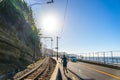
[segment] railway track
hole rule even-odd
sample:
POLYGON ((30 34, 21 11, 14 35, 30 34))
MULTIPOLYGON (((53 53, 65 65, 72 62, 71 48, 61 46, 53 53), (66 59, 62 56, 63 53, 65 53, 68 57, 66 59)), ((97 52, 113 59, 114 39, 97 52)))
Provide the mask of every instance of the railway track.
POLYGON ((55 65, 54 60, 51 58, 45 58, 41 64, 33 69, 27 73, 16 79, 14 80, 44 80, 42 79, 46 80, 49 80, 52 73, 54 69, 55 65))

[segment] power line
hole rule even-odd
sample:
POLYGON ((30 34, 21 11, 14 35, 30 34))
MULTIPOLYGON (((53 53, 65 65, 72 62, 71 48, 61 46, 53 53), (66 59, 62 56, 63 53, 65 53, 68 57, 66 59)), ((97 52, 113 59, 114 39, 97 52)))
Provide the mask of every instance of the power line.
POLYGON ((63 30, 65 26, 65 21, 67 13, 68 7, 68 0, 66 2, 66 4, 64 13, 63 22, 63 23, 61 31, 61 35, 62 37, 63 30))

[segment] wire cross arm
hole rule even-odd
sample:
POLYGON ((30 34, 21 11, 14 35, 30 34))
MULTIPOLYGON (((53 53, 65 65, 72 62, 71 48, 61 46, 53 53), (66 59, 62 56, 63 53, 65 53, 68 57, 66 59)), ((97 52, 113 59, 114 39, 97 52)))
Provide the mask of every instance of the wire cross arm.
POLYGON ((54 0, 50 0, 52 1, 48 1, 47 4, 48 4, 54 3, 54 0))
POLYGON ((54 1, 52 0, 50 1, 49 1, 42 3, 34 3, 29 5, 29 6, 38 5, 49 4, 54 3, 54 1))

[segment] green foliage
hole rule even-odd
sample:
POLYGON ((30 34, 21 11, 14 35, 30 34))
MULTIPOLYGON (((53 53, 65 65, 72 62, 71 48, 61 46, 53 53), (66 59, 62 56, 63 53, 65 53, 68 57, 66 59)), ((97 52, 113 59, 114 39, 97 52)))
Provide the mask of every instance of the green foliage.
MULTIPOLYGON (((0 29, 4 31, 5 32, 7 32, 4 34, 13 34, 13 36, 10 36, 10 38, 5 35, 4 36, 15 42, 15 41, 23 43, 25 46, 29 47, 30 50, 33 50, 34 53, 34 48, 36 48, 38 52, 36 53, 39 53, 40 47, 39 32, 36 27, 35 24, 34 19, 32 15, 32 9, 26 5, 28 4, 23 0, 3 0, 0 4, 0 29), (36 45, 35 47, 35 43, 36 41, 36 45)), ((33 55, 33 53, 30 54, 33 55)))

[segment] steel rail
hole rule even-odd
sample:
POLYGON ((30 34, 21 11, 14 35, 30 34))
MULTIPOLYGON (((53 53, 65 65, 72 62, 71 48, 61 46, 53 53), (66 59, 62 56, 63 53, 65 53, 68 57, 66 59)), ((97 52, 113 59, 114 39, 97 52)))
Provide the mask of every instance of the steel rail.
POLYGON ((46 59, 44 59, 39 65, 27 73, 16 79, 14 80, 24 80, 24 78, 28 76, 41 67, 46 59))

